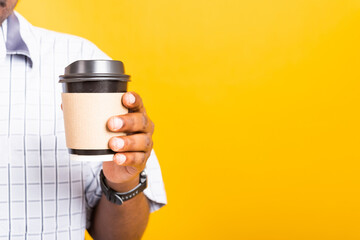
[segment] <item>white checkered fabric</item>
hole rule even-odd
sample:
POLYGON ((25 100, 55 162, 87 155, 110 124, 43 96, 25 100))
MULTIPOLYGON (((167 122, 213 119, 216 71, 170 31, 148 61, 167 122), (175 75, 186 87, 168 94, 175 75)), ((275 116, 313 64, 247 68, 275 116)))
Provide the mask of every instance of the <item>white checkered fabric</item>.
MULTIPOLYGON (((74 61, 82 59, 110 59, 93 44, 88 41, 78 37, 54 32, 32 26, 22 16, 15 12, 11 17, 18 20, 21 39, 9 39, 15 35, 10 28, 9 19, 3 23, 0 33, 0 211, 0 240, 11 239, 57 239, 61 240, 72 239, 84 239, 84 231, 90 224, 89 220, 92 208, 98 203, 101 193, 98 176, 101 169, 101 162, 70 162, 68 152, 65 143, 63 116, 60 106, 61 102, 61 86, 58 82, 58 76, 62 74, 66 66, 74 61), (16 47, 17 42, 21 43, 19 49, 7 49, 11 44, 16 47)), ((166 203, 166 196, 162 179, 160 167, 153 151, 146 167, 149 183, 145 193, 150 203, 151 211, 155 211, 166 203)))

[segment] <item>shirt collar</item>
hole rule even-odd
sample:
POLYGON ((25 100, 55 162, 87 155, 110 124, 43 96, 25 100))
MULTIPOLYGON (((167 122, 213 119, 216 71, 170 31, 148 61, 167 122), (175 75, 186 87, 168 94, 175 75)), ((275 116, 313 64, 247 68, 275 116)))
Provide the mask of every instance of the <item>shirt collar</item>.
POLYGON ((14 55, 22 55, 27 57, 30 61, 30 65, 33 66, 34 52, 35 52, 34 48, 36 45, 35 38, 31 32, 31 24, 24 19, 21 15, 14 11, 7 19, 6 45, 7 54, 14 55))

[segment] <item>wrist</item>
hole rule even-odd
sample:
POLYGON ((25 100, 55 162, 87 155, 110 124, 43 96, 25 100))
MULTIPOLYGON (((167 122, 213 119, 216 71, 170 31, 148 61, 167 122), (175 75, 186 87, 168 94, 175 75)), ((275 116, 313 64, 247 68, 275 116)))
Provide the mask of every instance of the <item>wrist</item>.
POLYGON ((110 184, 108 183, 102 169, 99 175, 101 188, 107 200, 113 203, 118 205, 122 205, 125 201, 129 200, 142 193, 146 189, 147 185, 147 175, 145 171, 143 171, 133 179, 133 178, 127 182, 119 183, 110 182, 110 184), (140 178, 137 181, 136 177, 140 178))
POLYGON ((109 187, 114 190, 118 192, 126 192, 131 190, 135 188, 139 183, 139 175, 136 175, 136 177, 126 182, 120 183, 115 183, 110 181, 106 179, 106 182, 109 187))

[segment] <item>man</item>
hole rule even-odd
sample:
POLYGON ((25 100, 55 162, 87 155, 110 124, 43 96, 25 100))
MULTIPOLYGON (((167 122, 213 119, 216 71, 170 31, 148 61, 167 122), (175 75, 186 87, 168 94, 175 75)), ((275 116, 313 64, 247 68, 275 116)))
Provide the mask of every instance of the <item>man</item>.
POLYGON ((61 108, 61 86, 57 82, 65 67, 72 62, 82 59, 107 59, 109 58, 90 42, 78 37, 58 33, 34 27, 13 10, 18 0, 0 0, 0 157, 0 239, 83 239, 86 227, 94 239, 140 239, 147 225, 149 214, 167 203, 159 165, 155 155, 152 150, 152 137, 154 125, 147 115, 141 99, 136 93, 125 93, 121 104, 131 110, 129 114, 111 117, 106 125, 112 132, 127 132, 127 136, 111 138, 108 144, 115 153, 113 162, 96 163, 86 162, 70 162, 65 143, 64 129, 61 108), (116 192, 124 193, 136 188, 139 183, 139 175, 146 168, 148 186, 145 191, 119 205, 113 203, 107 200, 100 187, 99 174, 102 168, 106 184, 116 192))

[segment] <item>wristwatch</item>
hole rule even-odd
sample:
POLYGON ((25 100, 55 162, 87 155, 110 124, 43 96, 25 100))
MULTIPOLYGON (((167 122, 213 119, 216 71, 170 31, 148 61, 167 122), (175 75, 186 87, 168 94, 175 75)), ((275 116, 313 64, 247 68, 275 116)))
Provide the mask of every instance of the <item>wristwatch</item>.
POLYGON ((145 171, 141 171, 139 179, 139 183, 136 187, 129 191, 123 193, 117 192, 109 187, 106 183, 106 179, 104 173, 103 175, 103 170, 101 170, 100 175, 100 182, 101 188, 107 200, 115 204, 119 205, 123 204, 123 202, 131 199, 145 190, 147 186, 147 175, 145 171))

